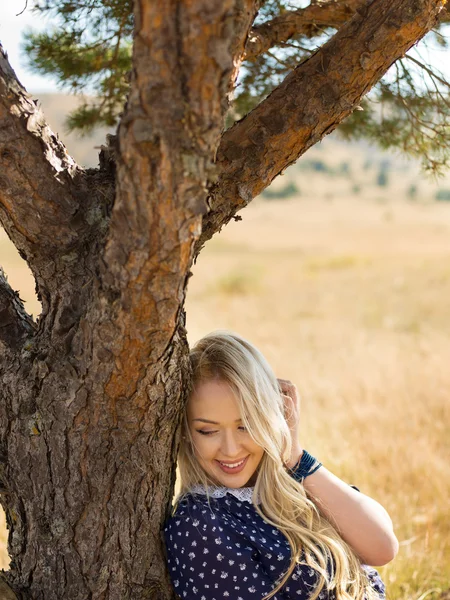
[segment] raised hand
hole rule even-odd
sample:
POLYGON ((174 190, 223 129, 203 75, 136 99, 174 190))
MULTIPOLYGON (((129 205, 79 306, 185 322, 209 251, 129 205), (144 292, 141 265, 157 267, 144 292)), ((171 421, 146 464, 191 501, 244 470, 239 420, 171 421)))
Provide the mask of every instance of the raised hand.
POLYGON ((288 468, 292 468, 297 464, 301 457, 303 450, 300 440, 300 397, 296 386, 291 381, 278 378, 278 382, 281 390, 281 394, 284 401, 284 414, 291 433, 292 445, 291 456, 289 462, 285 464, 288 468))

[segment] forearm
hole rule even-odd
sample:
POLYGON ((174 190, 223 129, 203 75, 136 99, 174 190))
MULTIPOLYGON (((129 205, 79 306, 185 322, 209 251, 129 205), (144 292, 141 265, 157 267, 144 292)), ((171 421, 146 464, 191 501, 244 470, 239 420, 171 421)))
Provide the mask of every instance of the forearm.
POLYGON ((374 566, 381 566, 391 561, 395 556, 398 550, 398 542, 393 530, 392 522, 388 514, 380 504, 371 498, 355 490, 346 483, 322 466, 315 473, 302 480, 305 490, 321 512, 334 526, 343 538, 354 550, 364 563, 374 566))

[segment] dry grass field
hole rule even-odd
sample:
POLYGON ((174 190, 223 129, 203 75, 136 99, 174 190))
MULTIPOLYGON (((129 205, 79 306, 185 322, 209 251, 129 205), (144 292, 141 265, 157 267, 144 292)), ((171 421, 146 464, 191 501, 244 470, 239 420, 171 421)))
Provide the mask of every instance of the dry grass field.
MULTIPOLYGON (((231 329, 249 338, 264 352, 280 377, 292 379, 298 386, 302 395, 303 445, 335 473, 381 502, 390 511, 401 546, 397 559, 382 569, 390 600, 436 600, 450 585, 450 418, 450 203, 409 203, 400 201, 387 204, 366 200, 313 200, 302 197, 298 200, 256 201, 242 212, 243 222, 233 222, 207 246, 193 270, 187 304, 189 338, 193 341, 212 329, 231 329)), ((12 253, 4 234, 0 234, 0 260, 14 289, 20 290, 30 312, 38 314, 39 308, 33 296, 34 286, 19 257, 12 253)), ((7 553, 3 549, 2 566, 8 566, 7 553)))

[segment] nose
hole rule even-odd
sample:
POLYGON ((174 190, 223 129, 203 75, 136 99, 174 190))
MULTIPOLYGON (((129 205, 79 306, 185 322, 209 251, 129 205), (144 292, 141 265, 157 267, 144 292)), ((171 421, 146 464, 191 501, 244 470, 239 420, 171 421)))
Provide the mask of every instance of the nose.
POLYGON ((230 432, 225 431, 222 439, 221 450, 223 456, 231 458, 238 457, 240 453, 240 444, 238 439, 233 431, 228 431, 230 432))

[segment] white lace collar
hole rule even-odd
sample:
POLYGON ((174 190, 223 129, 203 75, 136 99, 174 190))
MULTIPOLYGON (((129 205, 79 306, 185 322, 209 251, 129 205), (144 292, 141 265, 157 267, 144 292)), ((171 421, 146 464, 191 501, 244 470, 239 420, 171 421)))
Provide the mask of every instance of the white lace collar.
MULTIPOLYGON (((197 484, 192 487, 190 491, 195 494, 200 494, 207 495, 207 489, 210 496, 216 498, 222 498, 227 494, 231 494, 239 500, 244 502, 253 503, 253 497, 254 487, 231 488, 225 487, 214 486, 210 486, 206 489, 204 485, 197 484)), ((259 504, 260 502, 259 498, 257 498, 255 503, 259 504)))

